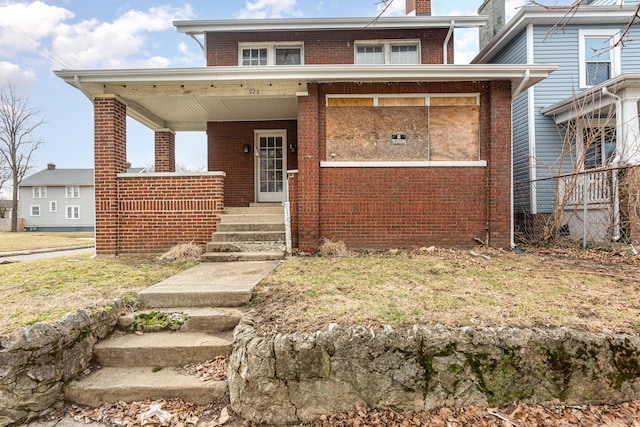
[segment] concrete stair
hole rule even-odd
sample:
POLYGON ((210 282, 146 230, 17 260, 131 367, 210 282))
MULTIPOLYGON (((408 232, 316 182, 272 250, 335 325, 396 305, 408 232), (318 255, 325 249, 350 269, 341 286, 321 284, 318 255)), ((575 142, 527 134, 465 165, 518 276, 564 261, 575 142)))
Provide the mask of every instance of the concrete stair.
POLYGON ((96 344, 93 349, 93 363, 101 367, 88 376, 76 379, 65 386, 65 398, 72 403, 96 407, 109 402, 167 399, 177 397, 186 401, 204 405, 223 400, 228 389, 226 381, 202 381, 197 377, 184 374, 182 367, 189 363, 199 363, 231 352, 232 342, 232 329, 237 325, 244 311, 241 307, 249 302, 254 286, 278 265, 278 261, 252 262, 201 264, 157 284, 139 293, 139 302, 151 308, 123 316, 118 323, 120 330, 107 339, 96 344), (177 315, 185 321, 173 325, 178 331, 163 330, 149 333, 154 324, 144 324, 144 315, 154 314, 177 315), (142 323, 143 333, 132 333, 136 328, 136 322, 142 323))
POLYGON ((252 204, 248 207, 232 207, 226 208, 217 227, 217 231, 213 233, 211 242, 207 244, 206 251, 202 258, 203 261, 217 262, 234 261, 248 261, 279 260, 284 259, 285 228, 283 207, 279 203, 261 204, 252 204))

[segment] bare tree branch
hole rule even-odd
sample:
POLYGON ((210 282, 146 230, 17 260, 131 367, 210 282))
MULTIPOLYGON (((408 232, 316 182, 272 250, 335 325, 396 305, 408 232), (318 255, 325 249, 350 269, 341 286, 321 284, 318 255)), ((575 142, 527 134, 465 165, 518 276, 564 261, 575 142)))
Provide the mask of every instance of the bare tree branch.
MULTIPOLYGON (((40 112, 29 107, 28 98, 19 94, 13 86, 0 87, 0 166, 4 166, 4 171, 7 176, 6 180, 11 179, 12 183, 12 220, 11 231, 17 231, 18 208, 18 188, 22 180, 31 167, 32 156, 37 149, 44 141, 35 135, 36 130, 46 122, 40 116, 40 112)), ((4 175, 0 170, 0 181, 4 175)))

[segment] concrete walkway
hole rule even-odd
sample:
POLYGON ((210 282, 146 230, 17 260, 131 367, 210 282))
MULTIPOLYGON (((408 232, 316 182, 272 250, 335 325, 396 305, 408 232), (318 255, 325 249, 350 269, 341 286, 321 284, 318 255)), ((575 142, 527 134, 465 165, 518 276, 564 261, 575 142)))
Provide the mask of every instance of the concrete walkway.
POLYGON ((79 245, 70 247, 48 248, 22 251, 0 252, 0 264, 3 263, 29 261, 33 261, 43 259, 62 257, 86 256, 88 254, 93 254, 95 251, 93 243, 86 245, 79 245))

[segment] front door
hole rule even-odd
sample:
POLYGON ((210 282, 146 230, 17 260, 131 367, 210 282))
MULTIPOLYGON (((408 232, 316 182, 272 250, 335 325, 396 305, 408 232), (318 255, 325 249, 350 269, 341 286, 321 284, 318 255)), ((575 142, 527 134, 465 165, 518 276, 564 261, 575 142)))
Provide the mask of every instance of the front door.
POLYGON ((286 130, 255 130, 255 143, 256 197, 257 202, 281 202, 285 200, 286 152, 286 130))

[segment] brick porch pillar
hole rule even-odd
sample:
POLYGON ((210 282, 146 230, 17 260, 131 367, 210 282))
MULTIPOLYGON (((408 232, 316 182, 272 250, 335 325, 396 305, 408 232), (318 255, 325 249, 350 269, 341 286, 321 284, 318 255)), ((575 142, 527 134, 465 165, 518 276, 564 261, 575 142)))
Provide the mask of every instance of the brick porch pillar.
POLYGON ((313 251, 319 246, 319 181, 320 177, 319 162, 319 139, 318 102, 318 84, 308 84, 308 95, 298 97, 298 115, 297 119, 298 147, 298 241, 299 249, 303 251, 313 251))
POLYGON ((155 172, 175 172, 176 168, 175 155, 175 131, 168 129, 163 129, 165 130, 156 131, 154 140, 155 144, 155 172))
POLYGON ((118 201, 117 174, 126 172, 126 106, 120 102, 112 95, 105 95, 94 98, 94 147, 95 177, 96 253, 100 255, 116 255, 118 251, 118 201))
POLYGON ((492 247, 509 248, 511 241, 511 219, 512 215, 511 194, 511 181, 512 177, 511 162, 511 84, 507 81, 490 82, 489 96, 490 100, 490 149, 488 158, 489 176, 488 188, 489 218, 489 242, 492 247))

